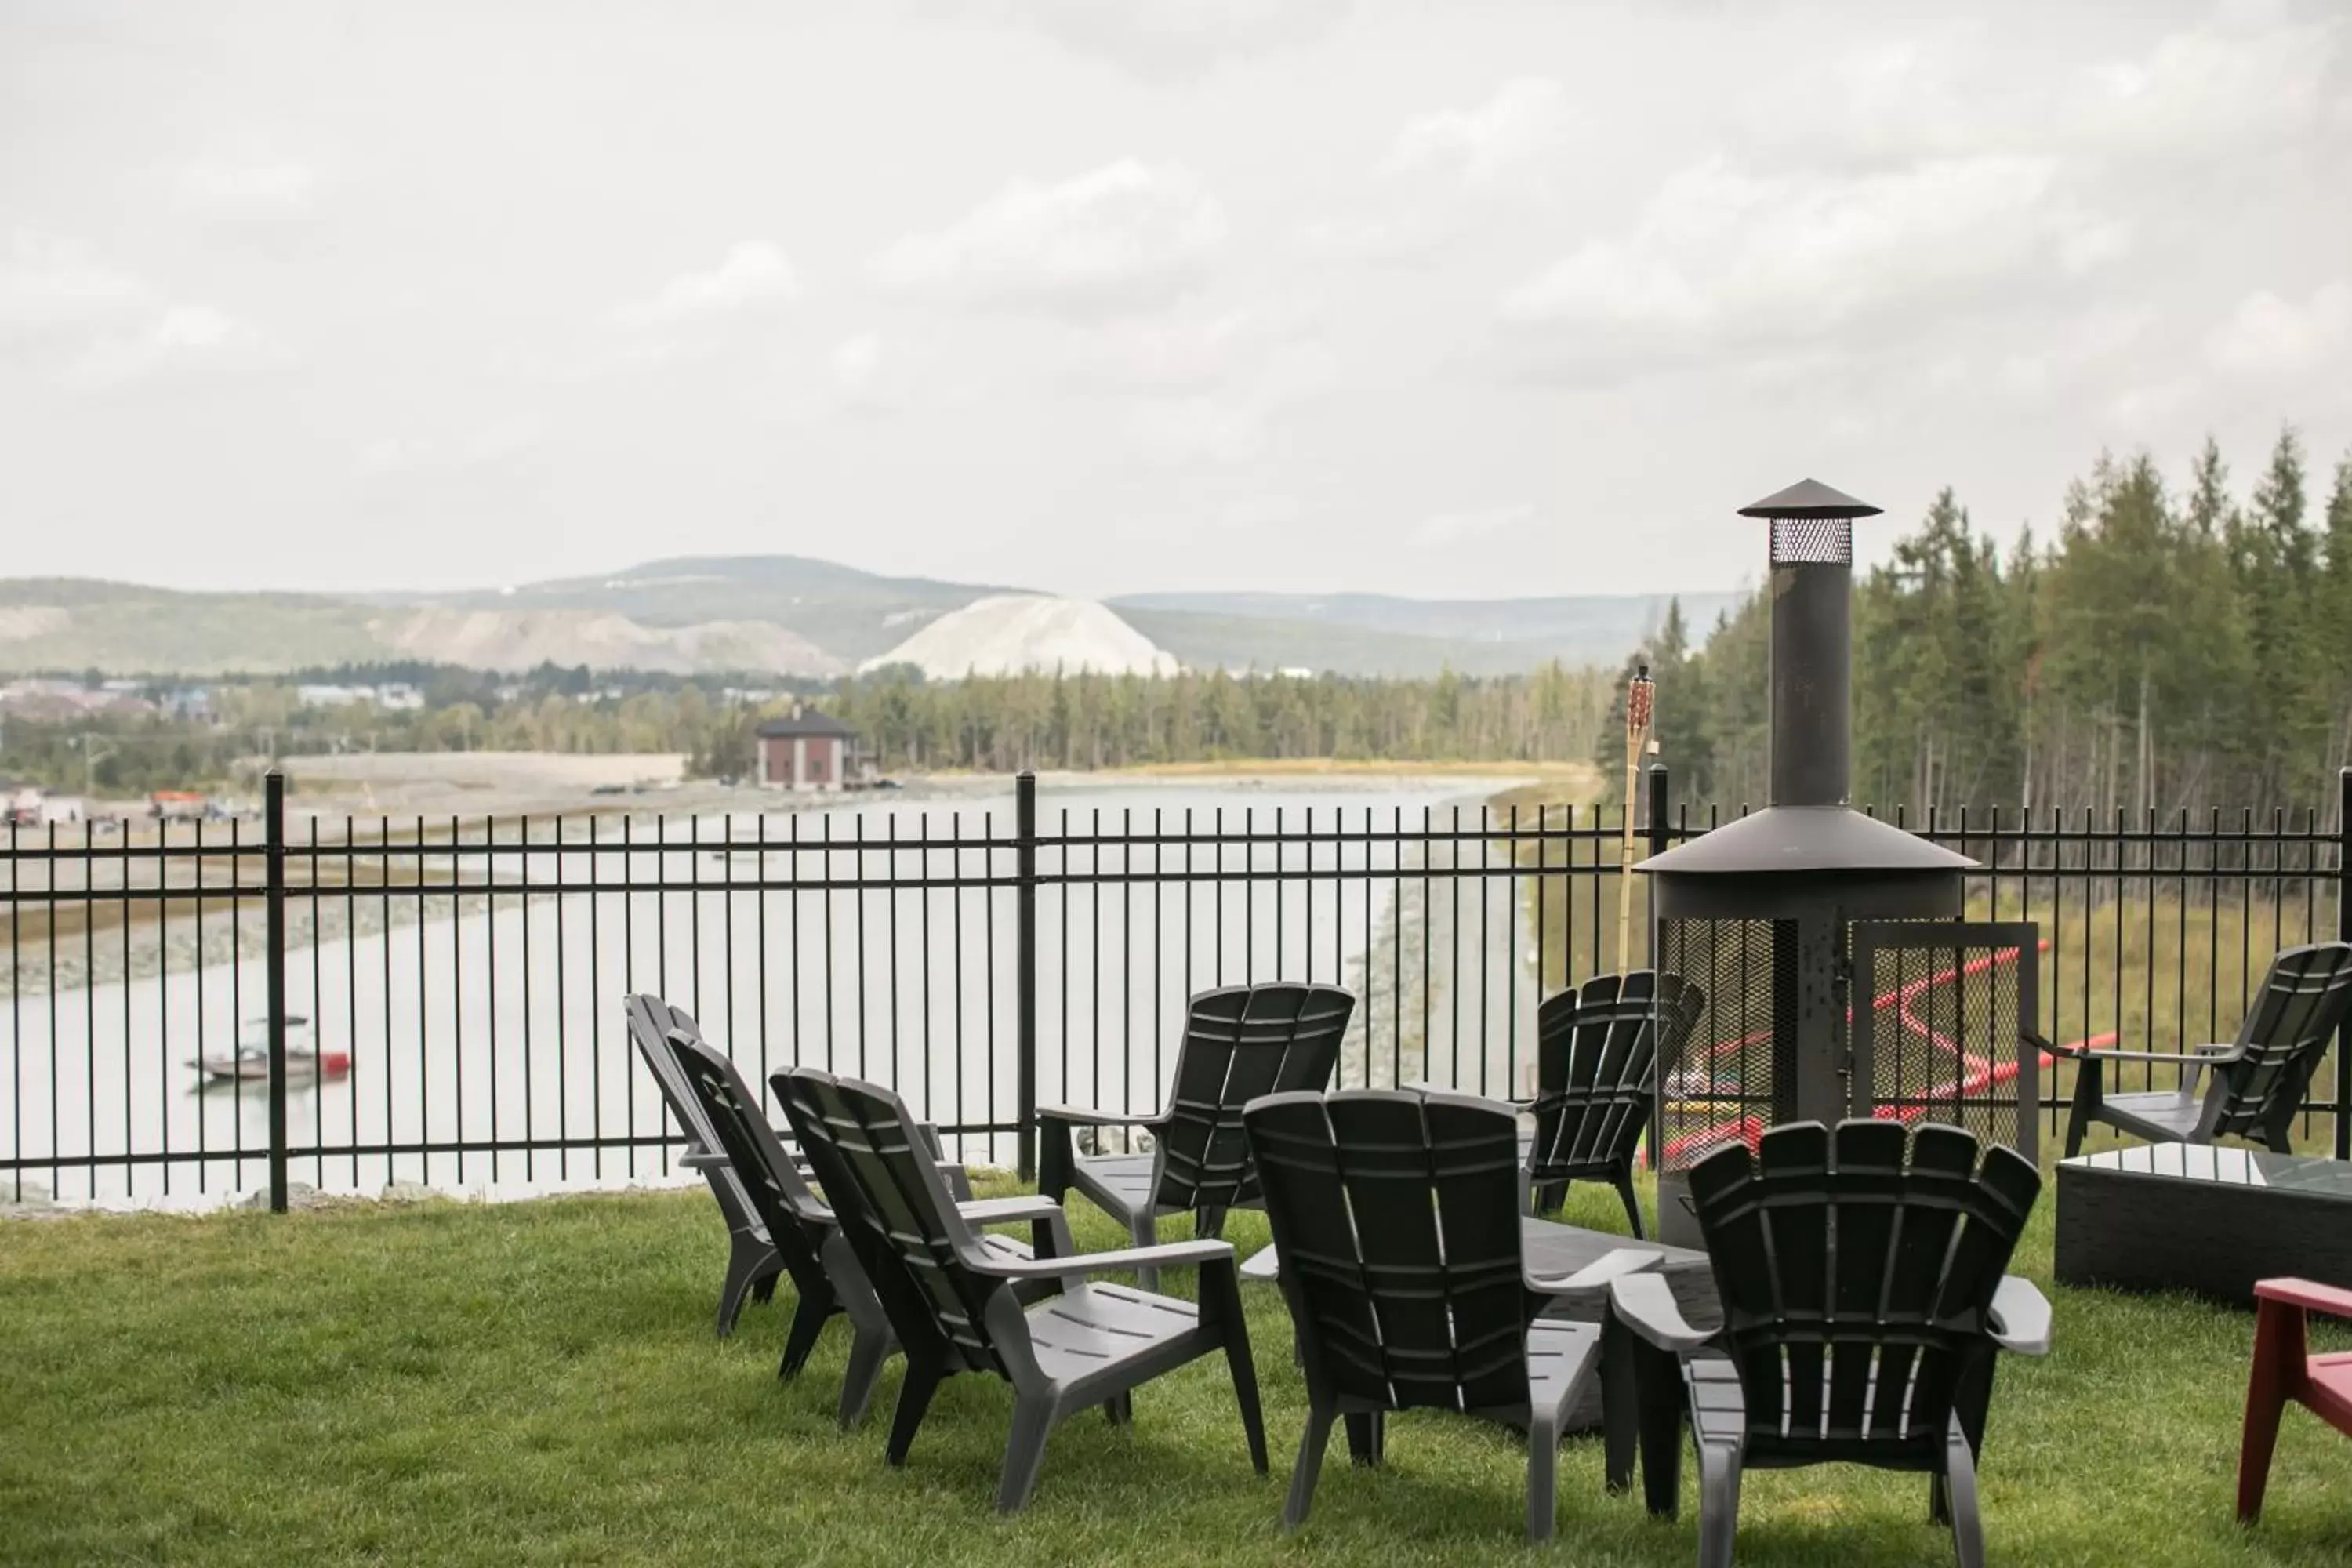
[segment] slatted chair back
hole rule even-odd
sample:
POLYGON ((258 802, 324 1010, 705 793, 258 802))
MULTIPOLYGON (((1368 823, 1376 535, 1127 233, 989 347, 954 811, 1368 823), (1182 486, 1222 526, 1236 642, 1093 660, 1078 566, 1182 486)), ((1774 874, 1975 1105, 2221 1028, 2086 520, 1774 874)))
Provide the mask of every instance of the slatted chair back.
POLYGON ((723 1152, 787 1268, 799 1279, 803 1268, 820 1268, 817 1240, 835 1217, 796 1167, 734 1063, 688 1029, 673 1026, 665 1041, 682 1081, 716 1139, 716 1152, 723 1152))
POLYGON ((1154 1199, 1161 1210, 1207 1212, 1253 1205, 1259 1199, 1258 1181, 1242 1121, 1243 1108, 1255 1098, 1297 1090, 1320 1090, 1330 1084, 1355 1001, 1350 992, 1334 986, 1281 982, 1210 990, 1192 997, 1169 1100, 1154 1152, 1154 1199))
POLYGON ((1478 1411, 1526 1406, 1529 1399, 1526 1336, 1538 1305, 1525 1286, 1522 1262, 1516 1117, 1496 1103, 1436 1091, 1358 1090, 1272 1095, 1251 1102, 1244 1117, 1264 1187, 1264 1197, 1308 1373, 1338 1395, 1395 1409, 1423 1407, 1478 1411))
POLYGON ((1532 1112, 1535 1125, 1528 1168, 1530 1179, 1538 1183, 1572 1179, 1630 1165, 1653 1110, 1658 1060, 1677 1050, 1705 1007, 1703 990, 1677 974, 1644 971, 1593 976, 1578 988, 1548 997, 1538 1008, 1537 1036, 1538 1084, 1532 1112))
MULTIPOLYGON (((682 1131, 709 1152, 726 1152, 667 1042, 671 1030, 681 1031, 698 1041, 703 1039, 698 1026, 689 1014, 648 993, 628 995, 625 1005, 634 1045, 656 1081, 665 1101, 682 1131)), ((706 1168, 705 1175, 731 1228, 738 1228, 759 1217, 759 1211, 730 1161, 728 1165, 706 1168)))
POLYGON ((1990 1306, 2042 1183, 2036 1167, 2005 1146, 1983 1151, 1975 1136, 1951 1126, 1850 1120, 1832 1131, 1817 1123, 1792 1123, 1766 1131, 1754 1152, 1735 1144, 1704 1159, 1690 1173, 1690 1191, 1723 1307, 1727 1339, 1744 1395, 1748 1463, 1858 1461, 1902 1468, 1932 1468, 1944 1447, 1960 1384, 1994 1348, 1988 1337, 1990 1306))
POLYGON ((2239 1058, 2217 1067, 2207 1101, 2207 1136, 2230 1135, 2259 1140, 2273 1130, 2283 1131, 2299 1109, 2311 1079, 2352 1003, 2352 943, 2329 941, 2279 952, 2238 1037, 2239 1058))
POLYGON ((986 1318, 987 1303, 1002 1285, 968 1268, 962 1258, 977 1246, 902 1100, 878 1086, 803 1067, 775 1073, 771 1080, 799 1143, 877 1292, 902 1344, 926 1347, 943 1371, 987 1371, 1009 1375, 986 1318))

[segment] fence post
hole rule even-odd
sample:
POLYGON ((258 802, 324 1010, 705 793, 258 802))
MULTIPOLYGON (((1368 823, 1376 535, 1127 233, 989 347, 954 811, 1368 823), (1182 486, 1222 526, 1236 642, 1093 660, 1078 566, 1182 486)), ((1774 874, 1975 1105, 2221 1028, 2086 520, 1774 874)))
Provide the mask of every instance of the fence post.
POLYGON ((1036 885, 1036 780, 1033 772, 1024 771, 1016 777, 1015 826, 1016 1000, 1015 1040, 1016 1060, 1016 1165, 1019 1180, 1034 1181, 1036 1173, 1036 998, 1037 958, 1035 912, 1036 885))
MULTIPOLYGON (((2337 934, 2340 940, 2352 941, 2352 766, 2342 770, 2339 779, 2337 891, 2337 934)), ((2352 1017, 2339 1026, 2336 1046, 2336 1099, 2335 1158, 2352 1161, 2352 1017)))
POLYGON ((266 1002, 268 1063, 268 1169, 271 1211, 284 1214, 289 1206, 286 1031, 286 979, 284 773, 273 769, 265 778, 265 815, 266 1002))

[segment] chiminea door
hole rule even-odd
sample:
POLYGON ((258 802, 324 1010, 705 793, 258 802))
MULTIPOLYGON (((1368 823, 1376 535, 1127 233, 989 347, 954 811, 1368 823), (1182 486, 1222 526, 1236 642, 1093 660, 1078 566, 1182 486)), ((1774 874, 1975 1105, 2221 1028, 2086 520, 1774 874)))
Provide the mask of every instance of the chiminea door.
POLYGON ((1903 921, 1859 921, 1851 928, 1850 1055, 1853 1114, 1956 1124, 2035 1160, 2038 1156, 2040 1052, 2026 1040, 2039 1026, 2039 927, 2033 922, 1903 921))

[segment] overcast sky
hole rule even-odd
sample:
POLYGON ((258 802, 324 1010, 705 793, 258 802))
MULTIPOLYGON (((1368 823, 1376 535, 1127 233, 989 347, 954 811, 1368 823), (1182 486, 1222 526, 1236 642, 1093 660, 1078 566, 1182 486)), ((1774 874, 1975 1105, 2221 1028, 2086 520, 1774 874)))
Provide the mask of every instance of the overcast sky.
POLYGON ((1810 474, 1913 519, 1947 483, 1999 534, 2054 519, 2064 484, 2103 447, 2150 447, 2178 472, 2210 429, 2247 483, 2284 419, 2331 466, 2352 437, 2352 17, 2343 4, 1780 4, 1698 0, 956 0, 168 4, 0 1, 0 572, 113 576, 185 586, 450 587, 601 571, 669 553, 783 552, 883 570, 1092 594, 1223 586, 1492 595, 1729 587, 1754 574, 1762 541, 1734 508, 1810 474))

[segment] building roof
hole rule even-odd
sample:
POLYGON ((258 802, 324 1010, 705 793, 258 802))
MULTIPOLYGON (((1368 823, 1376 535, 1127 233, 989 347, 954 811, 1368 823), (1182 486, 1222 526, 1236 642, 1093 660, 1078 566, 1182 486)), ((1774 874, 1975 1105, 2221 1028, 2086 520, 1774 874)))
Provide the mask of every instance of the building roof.
POLYGON ((855 738, 858 732, 840 721, 810 709, 795 716, 771 720, 760 725, 756 732, 761 739, 789 738, 855 738))

